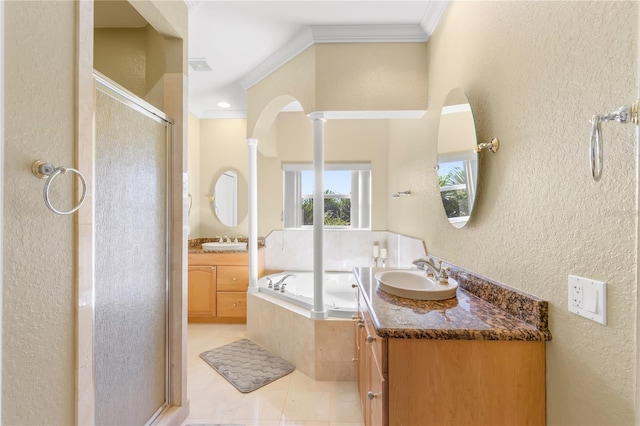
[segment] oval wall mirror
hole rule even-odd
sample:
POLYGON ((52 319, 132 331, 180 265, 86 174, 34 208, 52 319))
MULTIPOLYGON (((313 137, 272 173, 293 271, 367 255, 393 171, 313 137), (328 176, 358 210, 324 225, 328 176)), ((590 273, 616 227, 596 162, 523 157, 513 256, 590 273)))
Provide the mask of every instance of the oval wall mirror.
POLYGON ((239 222, 243 220, 247 213, 248 199, 247 190, 247 182, 237 170, 229 169, 221 172, 216 179, 213 191, 212 204, 214 213, 220 222, 229 227, 237 226, 239 222))
POLYGON ((476 153, 477 141, 475 126, 473 115, 469 101, 462 89, 457 88, 449 92, 443 105, 440 117, 437 150, 438 162, 436 168, 438 176, 441 197, 444 210, 449 221, 456 228, 463 228, 470 218, 475 202, 478 177, 478 154, 476 153))

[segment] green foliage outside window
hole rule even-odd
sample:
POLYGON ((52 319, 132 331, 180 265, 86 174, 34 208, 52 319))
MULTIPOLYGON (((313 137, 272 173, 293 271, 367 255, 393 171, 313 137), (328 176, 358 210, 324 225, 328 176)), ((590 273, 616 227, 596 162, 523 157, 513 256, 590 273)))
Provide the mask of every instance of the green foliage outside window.
MULTIPOLYGON (((336 193, 330 190, 327 190, 323 193, 325 194, 324 203, 324 225, 329 226, 350 226, 351 199, 347 198, 329 198, 325 195, 331 195, 336 193)), ((313 198, 306 198, 302 200, 303 218, 303 225, 313 226, 313 198)))
POLYGON ((461 189, 441 191, 441 195, 446 214, 448 218, 465 216, 469 216, 469 204, 468 195, 466 189, 466 183, 464 170, 457 167, 445 174, 439 176, 439 187, 445 187, 459 185, 465 185, 465 189, 461 189))

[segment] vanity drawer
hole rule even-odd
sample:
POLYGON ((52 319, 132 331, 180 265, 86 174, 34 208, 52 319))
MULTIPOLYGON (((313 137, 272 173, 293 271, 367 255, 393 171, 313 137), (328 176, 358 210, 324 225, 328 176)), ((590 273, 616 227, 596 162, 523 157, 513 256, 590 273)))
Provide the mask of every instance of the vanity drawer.
POLYGON ((219 266, 217 273, 217 290, 220 291, 241 291, 239 292, 247 291, 248 285, 248 266, 219 266))
POLYGON ((372 320, 368 310, 362 310, 361 314, 364 321, 365 329, 365 346, 370 348, 373 353, 373 357, 381 373, 386 373, 386 364, 383 358, 383 352, 385 348, 383 348, 384 340, 377 335, 373 326, 372 320))
POLYGON ((217 292, 217 317, 246 317, 246 293, 236 292, 217 292))

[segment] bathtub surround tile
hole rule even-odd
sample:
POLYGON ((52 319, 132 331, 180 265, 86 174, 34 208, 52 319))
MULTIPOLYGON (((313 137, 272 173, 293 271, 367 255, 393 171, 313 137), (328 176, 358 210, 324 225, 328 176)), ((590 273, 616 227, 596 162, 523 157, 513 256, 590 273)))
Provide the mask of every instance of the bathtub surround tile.
POLYGON ((247 294, 248 315, 247 320, 247 334, 249 338, 269 351, 293 364, 301 371, 316 380, 328 380, 335 381, 355 379, 355 367, 351 361, 355 352, 353 329, 353 322, 349 319, 340 319, 312 320, 309 316, 309 312, 289 303, 260 292, 247 294))
MULTIPOLYGON (((411 266, 411 261, 426 254, 424 243, 421 240, 386 231, 346 230, 326 229, 324 235, 324 252, 325 270, 332 271, 350 271, 355 267, 373 266, 372 249, 374 244, 387 248, 388 254, 386 267, 406 267, 411 266)), ((272 231, 266 239, 265 269, 270 270, 278 270, 309 271, 313 270, 313 229, 293 230, 284 230, 272 231)))

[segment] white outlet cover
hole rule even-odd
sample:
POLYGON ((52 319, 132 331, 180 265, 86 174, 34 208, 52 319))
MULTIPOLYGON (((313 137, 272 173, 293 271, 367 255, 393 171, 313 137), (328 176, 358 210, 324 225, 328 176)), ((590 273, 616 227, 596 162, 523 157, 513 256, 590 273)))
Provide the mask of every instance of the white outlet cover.
POLYGON ((568 307, 569 311, 601 324, 606 325, 607 321, 606 308, 606 282, 599 281, 587 278, 571 275, 569 275, 568 286, 568 307))

